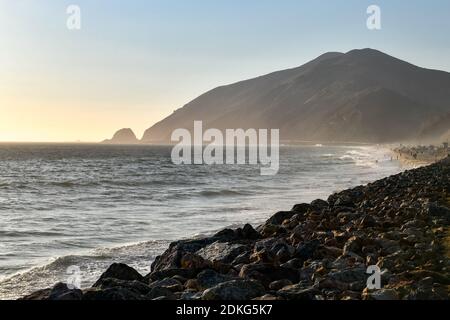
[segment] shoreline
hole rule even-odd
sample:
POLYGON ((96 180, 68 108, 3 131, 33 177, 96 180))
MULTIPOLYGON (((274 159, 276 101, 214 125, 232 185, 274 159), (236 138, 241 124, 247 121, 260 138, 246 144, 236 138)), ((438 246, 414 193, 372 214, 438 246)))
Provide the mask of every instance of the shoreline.
POLYGON ((448 299, 448 293, 444 290, 450 276, 442 265, 442 260, 447 253, 439 254, 443 249, 442 241, 448 227, 448 185, 450 160, 447 159, 428 166, 406 171, 402 173, 332 195, 326 200, 316 200, 309 204, 296 205, 291 211, 277 213, 256 229, 249 225, 236 229, 225 229, 212 236, 184 240, 173 242, 166 251, 153 262, 151 272, 144 276, 126 265, 113 264, 90 289, 72 290, 61 284, 31 294, 23 299, 124 300, 179 299, 183 300, 200 299, 226 300, 230 298, 239 300, 258 299, 268 300, 323 299, 413 299, 419 290, 425 291, 430 299, 448 299), (371 264, 381 267, 387 287, 372 292, 365 289, 367 280, 366 269, 371 264), (416 182, 428 183, 427 199, 423 197, 423 192, 416 182), (391 215, 394 208, 399 213, 391 215), (406 216, 398 214, 404 211, 406 216))
POLYGON ((440 160, 423 160, 411 159, 402 155, 394 150, 390 148, 390 153, 393 157, 394 160, 399 161, 400 164, 405 167, 410 168, 416 168, 430 165, 440 160))
POLYGON ((402 146, 404 147, 390 148, 391 152, 397 160, 406 165, 412 166, 414 167, 430 165, 437 162, 442 160, 450 156, 450 150, 446 147, 440 147, 430 146, 426 147, 416 146, 402 146))

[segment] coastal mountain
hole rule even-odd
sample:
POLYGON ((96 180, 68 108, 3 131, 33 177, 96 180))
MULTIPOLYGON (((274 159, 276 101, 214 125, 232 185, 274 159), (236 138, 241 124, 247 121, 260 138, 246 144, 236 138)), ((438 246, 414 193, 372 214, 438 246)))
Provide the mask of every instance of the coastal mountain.
POLYGON ((141 141, 145 143, 165 143, 170 141, 172 131, 178 128, 192 129, 194 120, 203 120, 203 128, 217 128, 223 130, 227 128, 253 128, 280 129, 281 140, 313 141, 318 142, 355 142, 378 143, 408 141, 419 138, 429 126, 450 113, 450 74, 446 72, 421 68, 373 49, 362 49, 343 53, 331 52, 323 55, 297 68, 275 72, 264 76, 213 89, 190 102, 147 130, 141 141))
POLYGON ((420 136, 420 140, 428 142, 428 141, 435 142, 436 140, 440 140, 437 142, 449 142, 450 138, 450 113, 445 116, 440 117, 434 121, 429 125, 422 131, 420 136))
POLYGON ((112 138, 107 140, 103 141, 103 143, 108 144, 135 144, 139 143, 139 141, 133 131, 129 128, 125 128, 116 132, 112 138))

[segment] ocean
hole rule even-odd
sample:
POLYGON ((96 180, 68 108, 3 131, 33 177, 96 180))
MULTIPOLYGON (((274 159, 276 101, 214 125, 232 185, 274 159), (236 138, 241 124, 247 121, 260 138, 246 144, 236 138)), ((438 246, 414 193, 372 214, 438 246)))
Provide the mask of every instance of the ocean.
POLYGON ((175 165, 171 162, 169 146, 120 146, 89 144, 0 144, 0 299, 13 299, 36 290, 51 286, 59 281, 65 282, 70 275, 71 265, 80 270, 82 287, 89 287, 112 262, 122 262, 130 265, 143 274, 147 273, 154 258, 165 250, 170 241, 208 234, 226 227, 236 227, 248 223, 256 226, 278 211, 291 209, 294 204, 327 197, 333 192, 366 183, 400 172, 404 169, 398 161, 392 159, 387 149, 375 146, 324 146, 320 145, 284 146, 280 147, 280 168, 277 176, 260 176, 259 166, 243 165, 175 165))

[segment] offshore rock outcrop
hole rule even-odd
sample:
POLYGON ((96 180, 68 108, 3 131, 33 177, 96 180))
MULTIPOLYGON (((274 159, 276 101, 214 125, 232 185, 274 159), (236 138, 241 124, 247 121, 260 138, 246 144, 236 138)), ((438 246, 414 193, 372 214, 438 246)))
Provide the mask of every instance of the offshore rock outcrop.
POLYGON ((139 141, 136 136, 132 129, 128 128, 123 128, 125 129, 118 130, 111 139, 104 140, 102 143, 105 144, 135 144, 139 143, 139 141))
POLYGON ((81 290, 76 289, 70 290, 63 284, 33 293, 23 299, 122 300, 155 300, 172 299, 191 300, 195 299, 214 300, 346 300, 350 299, 383 300, 403 299, 414 300, 430 299, 434 300, 449 299, 450 272, 449 245, 448 240, 450 221, 450 157, 430 166, 412 170, 371 183, 331 195, 327 200, 316 200, 311 203, 295 205, 291 211, 277 213, 264 224, 254 229, 250 224, 236 230, 226 229, 208 238, 178 241, 171 244, 167 250, 152 263, 152 271, 144 277, 126 265, 114 264, 101 277, 92 288, 81 290), (375 265, 381 272, 381 289, 367 289, 367 268, 375 265))

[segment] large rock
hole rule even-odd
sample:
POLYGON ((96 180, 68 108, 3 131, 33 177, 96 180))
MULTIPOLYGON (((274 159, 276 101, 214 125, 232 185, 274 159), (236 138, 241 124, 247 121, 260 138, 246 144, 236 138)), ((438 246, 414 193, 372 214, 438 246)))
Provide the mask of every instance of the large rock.
POLYGON ((139 143, 139 141, 133 131, 129 128, 125 128, 117 131, 114 135, 112 139, 104 140, 103 143, 106 144, 135 144, 139 143))
POLYGON ((450 209, 446 207, 440 205, 434 202, 430 203, 429 203, 426 208, 427 213, 432 217, 440 217, 445 219, 448 221, 450 221, 450 209))
POLYGON ((326 201, 321 199, 317 199, 311 202, 311 208, 316 211, 321 211, 327 209, 329 207, 329 203, 326 201))
POLYGON ((262 263, 260 264, 251 264, 245 265, 241 268, 239 276, 243 278, 255 279, 262 283, 266 287, 268 288, 270 284, 274 281, 286 279, 294 283, 299 282, 300 276, 298 270, 293 269, 284 267, 269 265, 271 264, 262 263))
POLYGON ((144 277, 144 282, 146 283, 150 283, 158 280, 162 280, 166 278, 175 277, 175 276, 180 277, 187 279, 192 278, 196 276, 198 272, 197 270, 187 269, 175 268, 173 269, 166 269, 158 271, 155 271, 148 274, 144 277))
POLYGON ((290 219, 298 212, 292 211, 282 211, 278 212, 266 221, 266 225, 280 225, 282 224, 284 220, 290 219))
POLYGON ((148 300, 160 299, 169 300, 174 300, 177 298, 176 297, 172 291, 168 288, 156 286, 157 287, 152 288, 152 290, 144 297, 148 300))
POLYGON ((261 238, 261 234, 254 229, 250 224, 246 224, 242 229, 240 228, 235 231, 236 234, 239 239, 250 240, 256 240, 261 238))
POLYGON ((240 244, 223 243, 219 242, 216 242, 203 248, 196 252, 197 255, 199 255, 205 259, 213 262, 230 263, 239 255, 249 250, 248 246, 240 244))
POLYGON ((290 300, 316 300, 316 295, 320 294, 321 292, 317 289, 312 287, 306 288, 301 285, 297 284, 295 285, 287 286, 282 289, 277 291, 277 295, 285 299, 290 300))
POLYGON ((370 275, 366 274, 366 269, 362 267, 356 267, 354 268, 350 268, 342 270, 338 270, 330 272, 327 277, 332 280, 333 280, 345 283, 353 283, 355 282, 366 283, 369 276, 370 275))
POLYGON ((83 296, 83 294, 81 290, 73 288, 69 288, 66 283, 57 283, 51 290, 48 297, 48 300, 81 300, 83 296))
POLYGON ((316 252, 320 245, 320 242, 317 240, 312 240, 298 245, 295 252, 295 257, 300 259, 304 261, 313 258, 316 252))
POLYGON ((310 204, 302 203, 301 204, 297 204, 291 209, 297 214, 304 214, 308 212, 311 208, 311 206, 310 204))
POLYGON ((71 289, 64 283, 58 283, 51 288, 36 291, 19 299, 20 300, 81 300, 83 297, 83 292, 80 290, 75 288, 71 289))
POLYGON ((172 278, 165 278, 165 279, 157 281, 150 283, 149 287, 150 289, 153 288, 158 287, 169 288, 178 287, 182 286, 181 282, 176 279, 172 278))
POLYGON ((225 229, 215 235, 211 237, 200 239, 188 240, 184 240, 171 243, 169 247, 162 255, 158 256, 152 264, 151 269, 152 273, 155 272, 170 269, 178 269, 182 268, 181 263, 182 258, 187 254, 193 254, 211 244, 217 242, 227 242, 238 239, 236 232, 230 229, 225 229))
POLYGON ((99 286, 102 281, 103 280, 107 278, 112 278, 122 280, 134 281, 132 280, 143 281, 144 277, 134 269, 130 267, 125 264, 119 263, 114 263, 103 273, 99 279, 93 286, 94 287, 99 286))
POLYGON ((140 281, 136 280, 131 281, 127 280, 123 280, 112 278, 105 278, 103 279, 99 279, 96 284, 94 288, 98 288, 99 289, 104 290, 112 288, 125 288, 139 295, 146 295, 151 289, 151 287, 140 281))
POLYGON ((211 269, 207 269, 198 274, 196 280, 197 288, 199 291, 203 291, 207 289, 215 286, 221 283, 233 280, 231 276, 225 275, 220 274, 211 269))
POLYGON ((42 289, 31 293, 23 297, 19 298, 19 300, 44 300, 48 299, 49 295, 51 291, 51 288, 46 288, 48 289, 42 289))
POLYGON ((204 300, 231 300, 235 301, 240 300, 250 300, 264 295, 265 291, 263 286, 259 282, 252 280, 234 280, 225 282, 204 291, 202 298, 204 300))

